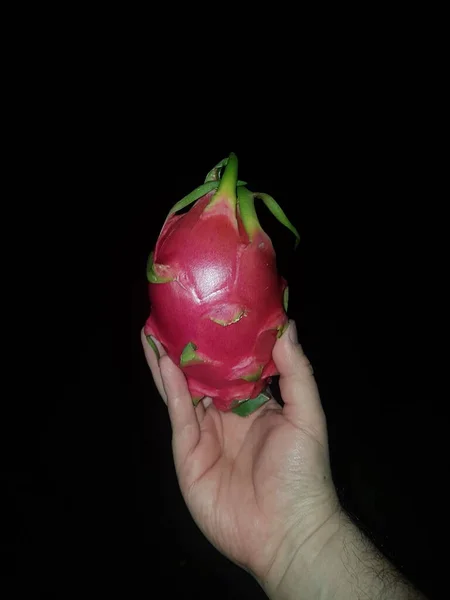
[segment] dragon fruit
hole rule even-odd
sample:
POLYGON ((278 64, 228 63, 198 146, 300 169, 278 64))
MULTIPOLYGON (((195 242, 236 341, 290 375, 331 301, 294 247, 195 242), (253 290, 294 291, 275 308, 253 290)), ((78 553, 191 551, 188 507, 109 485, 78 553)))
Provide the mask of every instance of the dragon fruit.
POLYGON ((277 372, 272 356, 272 350, 277 338, 281 336, 288 324, 288 284, 277 272, 276 257, 272 242, 259 223, 254 204, 255 199, 261 199, 274 216, 295 235, 297 247, 299 234, 275 200, 266 194, 248 191, 245 182, 237 180, 238 160, 233 152, 229 157, 219 162, 207 175, 204 183, 176 204, 168 214, 147 265, 151 311, 144 328, 146 338, 158 354, 151 336, 159 340, 169 356, 184 372, 194 406, 204 397, 211 397, 216 409, 223 411, 231 410, 244 417, 268 401, 267 387, 277 372), (194 202, 187 212, 176 214, 194 202))

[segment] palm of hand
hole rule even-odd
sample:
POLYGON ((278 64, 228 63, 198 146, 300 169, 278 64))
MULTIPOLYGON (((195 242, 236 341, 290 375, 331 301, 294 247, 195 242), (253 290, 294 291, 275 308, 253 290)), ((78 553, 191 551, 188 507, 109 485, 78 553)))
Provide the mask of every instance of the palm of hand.
POLYGON ((324 479, 328 478, 326 449, 318 437, 288 420, 277 403, 273 399, 252 417, 242 418, 230 413, 222 413, 211 406, 205 410, 199 406, 200 437, 198 444, 188 455, 176 461, 178 478, 183 495, 193 517, 203 532, 219 550, 236 563, 260 574, 267 570, 284 538, 293 527, 302 527, 308 498, 324 492, 324 479))
POLYGON ((293 540, 295 545, 301 544, 328 519, 336 509, 337 499, 332 481, 328 453, 326 424, 316 384, 308 361, 297 343, 285 334, 277 341, 273 351, 273 357, 280 373, 280 390, 285 404, 282 409, 273 398, 249 417, 240 417, 231 412, 220 412, 212 404, 206 408, 202 402, 194 409, 184 375, 169 358, 161 345, 157 343, 161 358, 157 359, 143 335, 144 351, 158 390, 168 406, 173 432, 173 451, 178 480, 187 505, 198 526, 217 549, 241 566, 264 578, 277 556, 278 549, 293 540))

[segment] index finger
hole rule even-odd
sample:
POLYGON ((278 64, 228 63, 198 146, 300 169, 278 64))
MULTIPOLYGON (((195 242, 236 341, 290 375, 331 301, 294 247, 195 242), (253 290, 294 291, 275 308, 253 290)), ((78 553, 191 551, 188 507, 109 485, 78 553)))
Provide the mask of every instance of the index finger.
POLYGON ((200 426, 197 413, 193 403, 185 377, 183 373, 168 356, 163 356, 160 362, 160 367, 163 386, 167 396, 167 402, 173 435, 173 448, 175 460, 178 463, 184 457, 191 453, 200 440, 200 426))
POLYGON ((152 337, 152 340, 155 345, 159 355, 157 355, 148 338, 145 333, 143 328, 141 331, 141 340, 147 363, 150 368, 157 389, 167 406, 167 398, 163 384, 159 364, 159 359, 166 354, 164 348, 159 341, 152 337))

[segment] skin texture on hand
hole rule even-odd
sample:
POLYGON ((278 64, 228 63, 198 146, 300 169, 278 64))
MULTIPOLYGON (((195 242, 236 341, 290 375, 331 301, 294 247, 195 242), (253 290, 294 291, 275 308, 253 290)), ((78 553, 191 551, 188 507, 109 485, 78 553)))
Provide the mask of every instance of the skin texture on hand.
POLYGON ((272 399, 248 417, 218 411, 208 398, 194 407, 183 373, 170 359, 159 342, 153 340, 160 355, 159 359, 142 331, 142 345, 157 388, 168 407, 172 428, 172 445, 176 471, 182 494, 193 518, 203 533, 217 549, 235 563, 250 572, 272 599, 314 598, 352 600, 357 598, 424 599, 393 567, 350 520, 340 506, 332 479, 329 459, 326 422, 312 368, 298 343, 295 324, 291 321, 289 327, 274 346, 273 357, 280 375, 279 383, 284 407, 272 399))
POLYGON ((203 401, 193 408, 183 373, 169 358, 160 344, 156 341, 161 356, 160 361, 142 334, 142 341, 146 357, 158 389, 168 407, 173 433, 172 443, 176 470, 183 496, 197 525, 216 548, 237 564, 252 572, 260 582, 268 577, 277 558, 313 535, 338 509, 338 502, 332 481, 329 462, 326 423, 312 369, 297 341, 295 324, 291 322, 289 328, 277 342, 272 354, 280 373, 280 389, 285 404, 283 408, 273 399, 247 418, 219 411, 208 401, 203 401))

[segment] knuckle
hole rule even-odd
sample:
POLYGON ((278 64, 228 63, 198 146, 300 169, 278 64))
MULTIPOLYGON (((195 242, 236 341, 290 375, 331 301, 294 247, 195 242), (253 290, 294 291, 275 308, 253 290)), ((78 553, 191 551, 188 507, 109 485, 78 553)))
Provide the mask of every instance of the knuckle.
POLYGON ((298 361, 298 365, 302 373, 309 376, 313 376, 314 374, 314 370, 312 365, 310 361, 306 355, 302 352, 299 355, 298 361))

